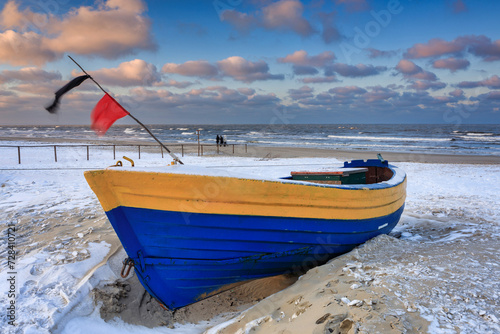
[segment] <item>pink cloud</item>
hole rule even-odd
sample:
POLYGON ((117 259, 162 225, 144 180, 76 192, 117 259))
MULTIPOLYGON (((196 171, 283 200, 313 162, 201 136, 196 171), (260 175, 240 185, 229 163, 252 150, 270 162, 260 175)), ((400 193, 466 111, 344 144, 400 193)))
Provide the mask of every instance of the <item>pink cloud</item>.
POLYGON ((291 99, 295 100, 299 100, 307 98, 312 98, 314 95, 311 93, 315 90, 314 89, 308 86, 304 86, 298 89, 289 89, 288 92, 291 99))
POLYGON ((278 58, 278 63, 290 63, 296 65, 311 66, 322 67, 332 63, 335 58, 336 58, 334 53, 330 51, 326 51, 319 54, 315 56, 309 56, 306 50, 298 50, 293 53, 286 56, 282 58, 278 58))
POLYGON ((500 78, 498 75, 494 75, 489 78, 479 81, 463 81, 458 84, 459 89, 460 88, 468 88, 487 87, 493 89, 495 89, 500 88, 500 78))
POLYGON ((423 70, 422 68, 411 61, 410 60, 402 59, 395 68, 407 79, 413 79, 433 81, 438 80, 435 74, 431 72, 423 70))
POLYGON ((333 88, 328 91, 329 93, 334 94, 341 96, 351 96, 363 94, 367 92, 366 90, 360 87, 356 86, 345 86, 343 87, 337 87, 333 88))
POLYGON ((61 57, 61 54, 53 51, 46 47, 45 43, 41 35, 34 32, 29 32, 19 33, 12 30, 8 30, 0 34, 0 64, 3 63, 9 64, 14 66, 35 65, 42 65, 49 61, 53 61, 61 57))
POLYGON ((460 89, 456 89, 452 91, 448 94, 451 96, 456 97, 454 98, 459 98, 464 97, 464 91, 460 89))
POLYGON ((408 87, 417 90, 429 90, 427 89, 438 90, 444 88, 447 86, 445 83, 439 82, 426 81, 420 80, 416 80, 408 87))
POLYGON ((223 75, 226 76, 231 77, 237 81, 248 82, 248 83, 259 80, 284 80, 284 75, 276 75, 269 73, 269 67, 265 61, 252 62, 238 56, 233 56, 217 62, 217 66, 223 75))
POLYGON ((470 64, 469 60, 464 59, 460 59, 452 57, 444 59, 439 59, 433 62, 433 66, 434 68, 443 69, 448 69, 452 72, 454 72, 461 69, 466 69, 470 64))
POLYGON ((440 56, 446 54, 452 54, 461 52, 465 49, 465 45, 455 40, 451 42, 448 42, 438 38, 430 40, 427 44, 419 43, 408 49, 404 56, 411 59, 414 58, 423 58, 427 57, 440 56))
POLYGON ((500 40, 492 41, 488 38, 484 37, 479 39, 474 43, 473 42, 469 48, 469 52, 477 56, 482 58, 486 61, 496 61, 500 60, 500 40))
POLYGON ((140 59, 136 59, 131 61, 121 63, 117 68, 106 68, 90 72, 90 74, 101 82, 106 85, 119 86, 125 87, 128 86, 152 86, 161 82, 161 75, 155 66, 140 59))
POLYGON ((60 73, 51 71, 51 72, 46 71, 39 68, 33 67, 29 67, 27 68, 23 68, 19 70, 5 70, 0 73, 0 83, 15 82, 46 82, 54 80, 60 80, 61 78, 60 73))
POLYGON ((468 52, 482 58, 486 61, 495 61, 500 60, 500 40, 493 41, 489 38, 483 35, 469 35, 467 36, 460 36, 449 42, 438 38, 432 39, 427 43, 419 43, 408 49, 404 55, 405 58, 411 59, 418 58, 437 57, 445 55, 458 55, 467 51, 468 52))
POLYGON ((31 64, 40 65, 57 59, 67 52, 84 55, 98 55, 109 58, 114 58, 122 55, 129 54, 139 49, 154 50, 156 46, 150 33, 150 22, 143 14, 145 10, 145 4, 139 0, 108 0, 97 8, 82 6, 70 12, 60 19, 55 16, 42 14, 36 14, 27 9, 20 11, 16 1, 10 0, 0 14, 0 25, 7 30, 0 34, 0 63, 7 63, 18 66, 31 64), (25 31, 34 25, 38 31, 25 31), (17 28, 23 33, 16 31, 17 28))
POLYGON ((162 68, 162 72, 167 73, 172 73, 187 76, 209 77, 213 77, 217 75, 218 71, 217 67, 204 60, 197 61, 188 61, 182 64, 169 63, 165 64, 162 68))
POLYGON ((171 87, 182 88, 186 88, 190 86, 195 84, 194 82, 184 81, 178 81, 171 79, 164 83, 165 86, 171 87))
POLYGON ((262 23, 264 27, 268 29, 291 30, 304 37, 309 36, 315 32, 315 31, 309 22, 302 17, 302 14, 304 10, 303 5, 300 1, 290 0, 280 0, 279 2, 273 3, 262 9, 263 16, 262 17, 262 23))
POLYGON ((304 6, 300 1, 294 0, 281 0, 273 3, 267 4, 259 11, 252 13, 242 13, 232 9, 223 11, 221 15, 222 20, 227 22, 240 31, 247 31, 252 28, 259 27, 269 30, 292 31, 304 37, 309 36, 317 32, 312 26, 302 15, 304 10, 304 6))

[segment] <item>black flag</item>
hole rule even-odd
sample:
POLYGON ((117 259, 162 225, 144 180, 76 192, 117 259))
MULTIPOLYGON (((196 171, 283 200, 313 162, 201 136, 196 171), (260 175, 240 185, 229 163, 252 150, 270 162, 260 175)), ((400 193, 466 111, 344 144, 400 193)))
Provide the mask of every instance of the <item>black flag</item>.
POLYGON ((78 86, 84 81, 91 77, 88 75, 83 75, 78 77, 77 77, 72 80, 60 89, 55 93, 55 98, 53 103, 45 108, 48 112, 52 113, 56 113, 59 105, 59 101, 63 95, 72 89, 78 86))

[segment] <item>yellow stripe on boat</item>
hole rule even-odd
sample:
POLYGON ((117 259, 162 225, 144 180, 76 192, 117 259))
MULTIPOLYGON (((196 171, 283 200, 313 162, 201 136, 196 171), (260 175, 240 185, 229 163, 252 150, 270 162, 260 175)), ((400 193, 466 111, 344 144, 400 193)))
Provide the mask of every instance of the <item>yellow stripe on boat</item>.
POLYGON ((286 217, 333 219, 364 219, 388 215, 403 207, 406 195, 406 176, 400 183, 390 187, 373 188, 368 186, 349 187, 323 186, 301 182, 274 181, 220 176, 200 175, 179 173, 134 171, 117 168, 111 168, 104 170, 84 172, 89 184, 98 197, 105 212, 120 206, 191 213, 286 217))

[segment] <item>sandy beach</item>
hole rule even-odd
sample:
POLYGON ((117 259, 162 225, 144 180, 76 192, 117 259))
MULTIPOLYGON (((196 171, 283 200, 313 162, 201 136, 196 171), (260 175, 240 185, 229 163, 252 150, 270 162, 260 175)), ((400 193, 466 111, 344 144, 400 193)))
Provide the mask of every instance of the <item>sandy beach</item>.
MULTIPOLYGON (((15 327, 8 325, 6 316, 2 315, 2 326, 9 333, 186 333, 410 333, 499 333, 500 301, 500 228, 497 190, 490 186, 498 183, 500 174, 500 157, 394 153, 382 152, 383 157, 404 169, 408 176, 408 196, 405 211, 399 224, 389 236, 380 236, 353 250, 305 273, 290 272, 285 275, 253 281, 174 312, 163 309, 141 286, 134 274, 125 279, 120 278, 121 262, 126 255, 96 198, 86 184, 82 174, 85 169, 104 167, 113 163, 108 149, 96 150, 88 162, 80 149, 62 151, 56 164, 51 156, 36 155, 36 149, 25 149, 25 163, 18 165, 15 151, 2 155, 0 177, 2 200, 0 204, 2 225, 14 224, 16 228, 17 272, 17 318, 15 327)), ((295 168, 338 165, 345 159, 376 158, 376 153, 302 148, 248 146, 246 153, 243 146, 220 148, 218 155, 214 146, 206 146, 203 158, 196 155, 197 146, 186 145, 183 159, 186 164, 233 169, 255 175, 283 176, 295 168)), ((139 164, 156 166, 168 164, 169 158, 159 159, 158 148, 144 149, 140 161, 132 147, 129 152, 120 152, 133 158, 139 164)), ((2 268, 2 291, 7 291, 6 270, 2 268)), ((6 241, 2 240, 2 260, 6 255, 6 241)), ((9 302, 6 293, 0 300, 4 307, 9 302)), ((44 143, 62 143, 55 139, 44 143)))

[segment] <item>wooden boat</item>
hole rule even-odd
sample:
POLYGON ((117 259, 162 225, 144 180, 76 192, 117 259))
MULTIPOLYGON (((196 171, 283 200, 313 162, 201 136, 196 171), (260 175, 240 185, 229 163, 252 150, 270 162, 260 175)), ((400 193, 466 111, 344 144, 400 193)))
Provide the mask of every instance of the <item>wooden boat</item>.
POLYGON ((176 309, 216 294, 249 280, 290 272, 298 268, 320 264, 382 233, 389 233, 398 222, 403 211, 406 194, 406 174, 401 170, 381 159, 347 161, 342 168, 317 172, 299 171, 280 179, 258 179, 214 169, 176 165, 159 168, 113 167, 102 170, 85 172, 85 177, 98 198, 127 253, 139 279, 150 294, 166 307, 176 309))

